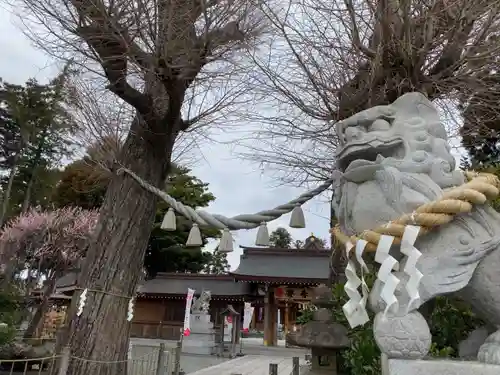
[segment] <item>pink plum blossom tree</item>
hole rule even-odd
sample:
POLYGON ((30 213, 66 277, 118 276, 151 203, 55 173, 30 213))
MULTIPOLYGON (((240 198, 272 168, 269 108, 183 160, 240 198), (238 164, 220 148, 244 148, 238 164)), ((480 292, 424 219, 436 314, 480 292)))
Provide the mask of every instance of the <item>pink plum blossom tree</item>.
POLYGON ((98 219, 98 211, 71 207, 49 211, 42 211, 32 210, 13 219, 5 226, 0 234, 0 268, 3 272, 1 283, 11 283, 20 272, 27 270, 28 275, 25 286, 26 296, 30 295, 34 282, 39 280, 42 274, 46 279, 41 301, 25 333, 25 337, 31 337, 48 309, 50 297, 54 291, 57 279, 78 262, 84 255, 98 219))

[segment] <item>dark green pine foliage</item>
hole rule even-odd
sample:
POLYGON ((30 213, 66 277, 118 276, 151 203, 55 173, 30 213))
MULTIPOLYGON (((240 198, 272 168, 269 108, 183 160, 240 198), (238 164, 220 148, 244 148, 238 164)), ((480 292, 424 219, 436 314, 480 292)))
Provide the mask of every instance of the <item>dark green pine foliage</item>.
POLYGON ((287 229, 280 227, 274 231, 270 234, 269 241, 271 247, 278 248, 291 248, 292 242, 292 237, 290 233, 289 233, 287 229))
POLYGON ((25 211, 32 206, 50 207, 50 196, 59 174, 58 167, 63 159, 71 154, 70 149, 69 135, 75 130, 75 124, 69 110, 71 96, 66 87, 66 81, 71 72, 68 66, 55 78, 46 84, 39 84, 35 79, 30 79, 23 85, 18 85, 2 82, 0 89, 0 106, 3 110, 0 114, 0 120, 3 126, 1 131, 2 147, 0 153, 0 168, 10 171, 1 178, 1 186, 6 204, 4 221, 9 218, 25 211), (9 191, 9 178, 12 184, 9 191))
POLYGON ((205 272, 211 274, 225 274, 229 272, 230 268, 229 262, 228 262, 226 253, 220 251, 218 245, 214 251, 211 255, 209 260, 204 269, 205 272))

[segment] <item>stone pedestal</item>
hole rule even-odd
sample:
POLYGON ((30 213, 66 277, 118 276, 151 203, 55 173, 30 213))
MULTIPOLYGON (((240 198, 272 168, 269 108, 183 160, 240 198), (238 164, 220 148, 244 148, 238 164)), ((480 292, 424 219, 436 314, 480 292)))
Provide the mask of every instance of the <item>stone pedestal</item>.
POLYGON ((491 365, 477 362, 467 361, 437 360, 422 360, 400 359, 385 359, 383 365, 383 370, 382 375, 430 375, 432 374, 441 375, 496 375, 500 374, 500 365, 491 365))
POLYGON ((183 342, 183 352, 189 354, 202 354, 209 355, 213 354, 215 345, 215 335, 212 322, 210 320, 210 315, 207 313, 192 313, 190 320, 190 328, 191 332, 189 336, 184 337, 183 342))
POLYGON ((312 348, 311 353, 311 370, 310 374, 322 374, 337 375, 337 352, 332 350, 328 350, 317 348, 312 348))

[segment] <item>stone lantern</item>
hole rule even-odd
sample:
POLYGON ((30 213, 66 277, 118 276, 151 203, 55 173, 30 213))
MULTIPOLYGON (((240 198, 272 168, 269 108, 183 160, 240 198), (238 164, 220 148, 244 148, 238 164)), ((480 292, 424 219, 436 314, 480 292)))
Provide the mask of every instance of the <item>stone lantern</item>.
POLYGON ((311 358, 312 366, 309 375, 324 374, 337 375, 337 357, 339 353, 350 346, 350 342, 348 336, 348 331, 343 325, 333 322, 330 310, 334 305, 331 289, 324 285, 320 285, 314 289, 312 301, 313 305, 317 308, 313 315, 313 320, 304 324, 299 332, 289 333, 288 338, 289 342, 294 345, 311 349, 311 358))

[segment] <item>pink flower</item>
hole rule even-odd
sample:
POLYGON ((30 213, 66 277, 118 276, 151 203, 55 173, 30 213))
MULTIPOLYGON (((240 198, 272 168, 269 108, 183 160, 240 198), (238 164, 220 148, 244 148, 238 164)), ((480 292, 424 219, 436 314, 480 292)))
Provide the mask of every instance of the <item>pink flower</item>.
POLYGON ((0 234, 0 265, 15 258, 19 262, 31 262, 45 265, 51 268, 57 265, 65 267, 72 265, 83 256, 87 248, 93 231, 97 223, 99 213, 95 210, 85 210, 78 208, 71 207, 50 211, 41 211, 32 210, 15 218, 8 223, 0 234))

